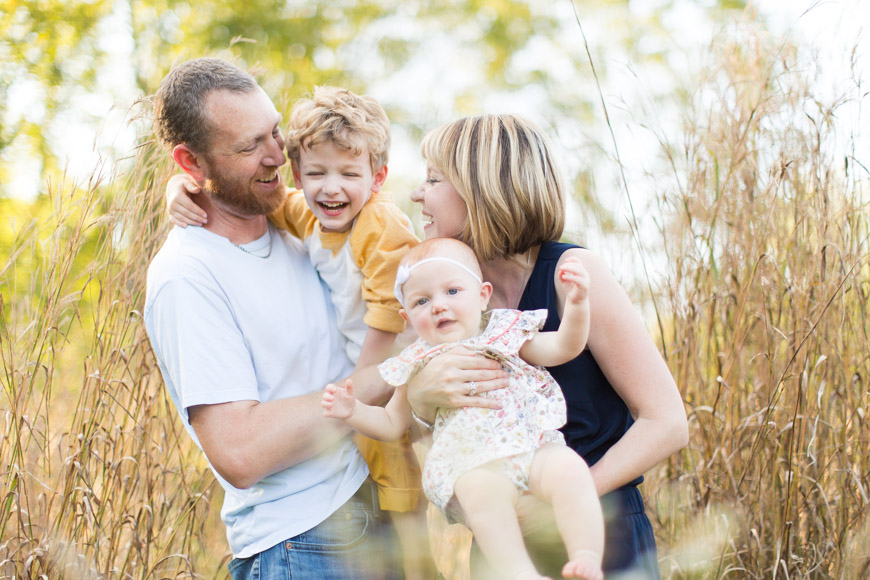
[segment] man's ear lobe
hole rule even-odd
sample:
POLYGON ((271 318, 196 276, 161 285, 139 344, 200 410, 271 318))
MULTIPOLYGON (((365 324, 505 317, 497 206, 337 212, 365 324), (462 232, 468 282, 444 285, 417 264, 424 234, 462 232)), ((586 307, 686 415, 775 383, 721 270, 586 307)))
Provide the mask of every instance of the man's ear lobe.
POLYGON ((191 150, 187 145, 183 143, 175 146, 172 152, 173 158, 180 167, 197 182, 201 184, 205 177, 200 156, 191 150))

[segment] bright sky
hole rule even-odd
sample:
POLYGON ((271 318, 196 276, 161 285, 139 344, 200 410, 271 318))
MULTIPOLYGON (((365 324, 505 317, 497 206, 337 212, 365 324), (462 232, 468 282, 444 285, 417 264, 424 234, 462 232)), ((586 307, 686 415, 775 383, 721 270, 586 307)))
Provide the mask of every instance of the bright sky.
MULTIPOLYGON (((127 33, 128 3, 117 3, 119 12, 103 25, 102 41, 113 48, 114 63, 104 71, 102 88, 97 94, 81 94, 77 98, 74 109, 92 114, 103 121, 94 127, 75 114, 68 114, 52 137, 72 179, 87 179, 97 171, 104 174, 111 169, 112 158, 131 150, 133 135, 126 125, 127 108, 135 99, 129 55, 133 45, 127 33)), ((830 87, 831 93, 842 88, 849 78, 849 56, 857 46, 855 55, 864 84, 870 81, 870 29, 870 0, 838 0, 820 1, 798 0, 760 0, 759 12, 769 15, 773 33, 790 33, 818 51, 820 62, 828 62, 819 86, 830 87)), ((705 24, 696 0, 687 0, 674 12, 675 28, 685 31, 685 35, 676 41, 687 47, 706 47, 713 31, 705 24)), ((392 153, 391 176, 403 183, 417 180, 422 169, 417 146, 397 132, 392 153)), ((605 97, 613 100, 611 114, 619 116, 619 100, 624 99, 627 104, 642 96, 628 94, 633 90, 638 93, 649 89, 642 76, 635 76, 626 63, 624 69, 625 79, 618 79, 618 71, 610 80, 607 86, 620 86, 619 94, 609 94, 605 86, 605 97)), ((11 190, 23 198, 31 198, 38 191, 38 165, 20 154, 15 158, 16 170, 11 190)), ((629 116, 614 126, 622 127, 617 136, 623 161, 631 167, 633 159, 643 159, 644 140, 629 128, 639 120, 629 116)), ((536 91, 531 86, 527 93, 502 101, 495 99, 485 105, 496 110, 512 110, 526 114, 522 109, 535 110, 536 91)), ((35 93, 33 87, 23 85, 9 104, 10 112, 25 106, 33 107, 35 93)), ((591 44, 606 42, 606 32, 592 22, 584 22, 584 28, 591 44)), ((631 10, 635 14, 657 10, 658 0, 633 0, 631 10)), ((573 21, 570 3, 562 2, 551 4, 573 21)), ((455 83, 476 82, 454 71, 450 76, 455 83)), ((856 111, 842 113, 855 116, 855 122, 859 122, 856 111)), ((372 93, 379 97, 378 87, 372 87, 372 93)), ((619 66, 611 66, 609 70, 618 70, 619 66)), ((406 77, 402 84, 409 86, 406 77)))

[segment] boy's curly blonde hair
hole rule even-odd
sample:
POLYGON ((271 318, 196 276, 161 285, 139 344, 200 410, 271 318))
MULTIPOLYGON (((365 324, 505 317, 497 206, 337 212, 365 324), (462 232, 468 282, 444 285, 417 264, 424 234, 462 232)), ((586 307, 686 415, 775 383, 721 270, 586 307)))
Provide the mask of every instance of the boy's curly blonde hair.
POLYGON ((290 159, 298 164, 301 150, 323 143, 330 142, 359 156, 365 146, 368 150, 372 171, 375 172, 387 164, 391 138, 389 120, 382 106, 372 97, 358 95, 346 89, 327 86, 316 86, 311 99, 303 98, 296 102, 291 111, 288 129, 285 139, 287 152, 290 159))

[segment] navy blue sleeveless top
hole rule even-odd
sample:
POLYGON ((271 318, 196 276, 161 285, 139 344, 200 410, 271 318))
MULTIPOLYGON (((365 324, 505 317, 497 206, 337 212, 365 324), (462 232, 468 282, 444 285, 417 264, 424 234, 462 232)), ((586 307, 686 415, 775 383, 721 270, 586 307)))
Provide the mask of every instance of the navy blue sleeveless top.
MULTIPOLYGON (((619 440, 632 424, 633 420, 626 405, 607 380, 590 351, 586 349, 576 358, 562 365, 547 368, 562 389, 567 405, 567 424, 561 429, 568 443, 590 466, 597 462, 613 444, 619 440)), ((580 246, 555 242, 548 242, 541 245, 539 255, 518 306, 518 310, 548 309, 548 315, 543 331, 556 331, 559 326, 558 302, 555 290, 555 274, 558 260, 565 251, 580 246)), ((627 485, 636 485, 643 480, 642 476, 627 485)))

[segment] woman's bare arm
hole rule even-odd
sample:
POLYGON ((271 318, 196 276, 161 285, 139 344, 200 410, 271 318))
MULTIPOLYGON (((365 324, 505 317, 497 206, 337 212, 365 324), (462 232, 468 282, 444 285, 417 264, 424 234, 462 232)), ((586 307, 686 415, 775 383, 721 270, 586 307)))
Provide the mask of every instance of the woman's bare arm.
MULTIPOLYGON (((684 447, 688 441, 687 419, 680 393, 668 368, 631 301, 602 259, 588 250, 577 249, 566 252, 565 256, 577 256, 582 260, 590 278, 590 329, 588 346, 604 374, 616 392, 626 404, 634 419, 633 425, 623 436, 591 469, 599 494, 607 493, 631 481, 684 447)), ((557 284, 557 295, 562 302, 562 297, 557 284)))

